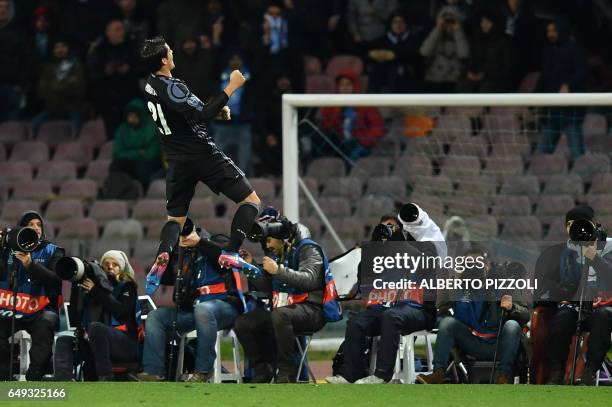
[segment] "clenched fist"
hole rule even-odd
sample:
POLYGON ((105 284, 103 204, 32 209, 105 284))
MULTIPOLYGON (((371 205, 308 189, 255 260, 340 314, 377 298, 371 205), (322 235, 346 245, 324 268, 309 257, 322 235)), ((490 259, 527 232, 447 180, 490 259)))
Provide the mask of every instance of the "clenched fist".
POLYGON ((238 88, 240 87, 245 83, 246 79, 242 73, 238 70, 235 70, 231 72, 230 77, 230 85, 232 85, 238 88))

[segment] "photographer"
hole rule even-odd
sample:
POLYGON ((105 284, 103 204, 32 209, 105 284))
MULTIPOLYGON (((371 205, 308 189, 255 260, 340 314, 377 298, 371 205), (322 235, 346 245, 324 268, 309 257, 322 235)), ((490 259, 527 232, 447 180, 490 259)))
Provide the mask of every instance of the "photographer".
MULTIPOLYGON (((34 211, 23 214, 18 226, 35 229, 38 239, 38 244, 33 252, 11 252, 7 247, 0 247, 0 380, 9 380, 9 371, 11 325, 13 314, 12 297, 16 293, 17 301, 15 320, 15 331, 25 330, 32 336, 32 344, 30 352, 30 365, 26 376, 27 380, 41 380, 48 367, 52 351, 54 332, 58 324, 58 308, 61 291, 61 281, 53 271, 56 263, 64 254, 64 250, 45 239, 43 218, 34 211), (16 283, 14 288, 11 280, 12 274, 16 283)), ((0 241, 4 241, 3 234, 0 230, 0 241)))
MULTIPOLYGON (((462 352, 478 358, 493 361, 498 339, 500 341, 496 384, 513 384, 513 365, 518 353, 523 333, 522 328, 529 320, 529 309, 518 299, 516 294, 502 296, 500 301, 488 300, 488 293, 465 289, 461 296, 455 301, 447 301, 437 304, 441 314, 447 314, 439 323, 433 363, 434 370, 431 375, 417 375, 417 382, 425 384, 442 384, 452 349, 456 347, 462 352), (501 324, 501 330, 499 339, 497 334, 501 324), (452 308, 453 314, 449 314, 452 308)), ((485 252, 477 248, 472 248, 464 254, 464 258, 483 261, 484 269, 475 268, 462 273, 462 278, 509 278, 524 274, 524 267, 518 263, 495 264, 488 260, 485 252)))
POLYGON ((296 337, 305 332, 316 332, 323 328, 326 322, 323 310, 325 288, 324 275, 325 254, 320 246, 309 239, 310 233, 306 226, 298 223, 292 223, 272 208, 266 208, 259 220, 260 224, 279 227, 263 234, 261 238, 267 255, 263 259, 263 268, 266 273, 259 278, 249 280, 260 291, 272 294, 272 310, 268 311, 260 307, 236 318, 234 330, 244 348, 246 358, 250 360, 255 371, 253 383, 269 383, 274 375, 273 365, 276 357, 278 370, 274 383, 286 383, 295 382, 297 370, 294 362, 296 337))
POLYGON ((551 371, 547 384, 562 384, 568 352, 572 337, 576 331, 577 322, 581 324, 581 330, 590 331, 586 365, 581 378, 581 384, 593 386, 595 373, 600 367, 610 346, 610 337, 612 322, 612 243, 606 239, 605 233, 594 224, 594 211, 590 206, 580 205, 566 213, 566 228, 570 238, 566 243, 558 244, 547 249, 542 253, 536 264, 536 275, 540 277, 542 290, 536 295, 540 301, 538 305, 549 307, 555 314, 550 322, 547 346, 548 361, 551 371), (572 236, 572 225, 578 221, 589 221, 593 226, 593 236, 588 242, 579 237, 572 236), (582 299, 582 321, 578 321, 578 312, 582 299), (584 284, 584 298, 577 300, 584 284), (595 236, 598 231, 601 236, 595 236))
MULTIPOLYGON (((79 323, 87 333, 87 338, 77 338, 79 354, 74 353, 75 338, 71 336, 61 336, 57 339, 54 358, 55 380, 64 381, 73 380, 74 356, 85 362, 83 370, 85 380, 109 381, 113 379, 112 362, 134 362, 138 360, 138 340, 140 325, 140 310, 138 305, 137 286, 134 277, 134 272, 125 253, 121 251, 111 250, 102 255, 100 263, 110 286, 101 281, 94 281, 89 275, 81 281, 72 283, 70 302, 70 320, 79 323), (78 303, 83 303, 82 313, 79 315, 78 303), (111 286, 113 291, 108 290, 111 286)), ((99 276, 97 280, 105 277, 99 276)))
MULTIPOLYGON (((343 361, 336 375, 326 378, 327 382, 333 384, 355 383, 360 384, 379 384, 389 382, 392 378, 400 336, 420 330, 434 328, 436 311, 434 302, 424 300, 423 291, 418 289, 393 290, 389 289, 372 289, 369 294, 365 310, 355 315, 348 321, 343 348, 343 361), (374 375, 367 376, 368 367, 364 355, 367 345, 366 337, 374 337, 380 335, 380 343, 374 375)), ((410 255, 417 256, 423 254, 429 256, 446 255, 444 240, 439 228, 422 209, 413 204, 406 204, 400 211, 399 215, 388 214, 382 217, 381 223, 373 229, 372 241, 405 241, 422 242, 411 245, 410 255)), ((428 271, 424 270, 417 270, 419 275, 428 271)))
MULTIPOLYGON (((231 328, 238 314, 244 310, 239 300, 232 274, 220 268, 216 258, 206 255, 208 247, 203 243, 209 236, 205 230, 199 231, 194 227, 189 234, 180 236, 179 245, 185 249, 183 264, 183 276, 182 287, 179 292, 179 309, 176 322, 178 332, 186 333, 195 329, 197 333, 197 345, 195 365, 195 372, 186 380, 190 382, 206 382, 212 377, 214 362, 216 357, 215 346, 218 331, 231 328)), ((143 356, 143 372, 137 376, 140 381, 161 381, 166 379, 166 334, 172 325, 174 306, 157 309, 148 314, 145 331, 145 340, 143 356)), ((162 285, 175 285, 177 269, 177 251, 174 250, 168 267, 174 272, 165 272, 161 280, 162 285)), ((217 235, 210 238, 214 243, 225 244, 230 240, 226 236, 217 235)))

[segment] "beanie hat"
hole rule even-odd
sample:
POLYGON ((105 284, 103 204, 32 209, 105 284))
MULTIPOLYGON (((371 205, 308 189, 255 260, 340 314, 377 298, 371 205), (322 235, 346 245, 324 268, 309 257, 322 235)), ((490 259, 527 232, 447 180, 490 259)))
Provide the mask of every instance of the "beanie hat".
POLYGON ((587 205, 579 205, 567 212, 566 217, 566 223, 570 221, 581 219, 586 219, 592 222, 594 215, 594 209, 587 205))
POLYGON ((110 250, 103 254, 99 263, 103 264, 106 259, 110 259, 115 261, 119 266, 122 272, 128 273, 134 279, 135 274, 133 269, 128 260, 127 255, 123 251, 115 250, 110 250))

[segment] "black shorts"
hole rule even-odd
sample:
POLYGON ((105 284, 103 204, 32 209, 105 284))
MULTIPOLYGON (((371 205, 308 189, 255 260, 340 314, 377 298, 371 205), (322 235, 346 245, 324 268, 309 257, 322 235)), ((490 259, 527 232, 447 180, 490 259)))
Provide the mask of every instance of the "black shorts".
POLYGON ((254 191, 244 174, 224 153, 218 151, 208 156, 187 160, 173 160, 169 163, 166 182, 167 215, 175 217, 183 217, 187 215, 190 203, 194 195, 196 186, 199 181, 203 182, 216 194, 222 193, 236 203, 241 202, 254 191))

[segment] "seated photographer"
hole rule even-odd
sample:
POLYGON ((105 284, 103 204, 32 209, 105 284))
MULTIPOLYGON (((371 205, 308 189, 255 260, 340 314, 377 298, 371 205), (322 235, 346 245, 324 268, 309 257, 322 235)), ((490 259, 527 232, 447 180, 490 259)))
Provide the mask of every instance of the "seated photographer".
POLYGON ((581 385, 593 385, 596 371, 600 369, 611 343, 610 338, 612 327, 612 243, 607 237, 606 233, 593 221, 595 214, 591 207, 581 204, 566 213, 566 226, 569 237, 568 242, 555 245, 545 250, 536 263, 536 275, 540 276, 542 289, 537 293, 538 305, 548 307, 555 313, 550 322, 547 345, 548 361, 550 372, 547 384, 562 384, 564 380, 566 363, 572 339, 579 322, 581 331, 590 331, 586 364, 581 377, 581 385), (581 321, 578 321, 578 310, 582 304, 581 321), (580 222, 588 227, 581 229, 580 222), (582 302, 580 296, 584 286, 582 302), (581 237, 580 232, 587 233, 581 237))
MULTIPOLYGON (((239 316, 235 321, 234 330, 244 349, 245 355, 252 363, 255 373, 251 383, 269 383, 274 376, 274 361, 278 369, 274 383, 288 383, 296 381, 297 367, 294 359, 296 346, 296 337, 305 332, 317 332, 326 324, 323 308, 325 289, 324 271, 325 255, 320 246, 309 239, 310 233, 306 226, 298 223, 293 223, 283 217, 273 208, 266 208, 257 223, 267 229, 259 238, 265 246, 266 255, 263 259, 263 269, 265 273, 258 278, 250 278, 249 282, 260 291, 272 294, 272 311, 259 308, 239 316)), ((248 252, 242 251, 244 257, 249 258, 248 252)))
MULTIPOLYGON (((112 362, 136 362, 138 358, 138 342, 140 323, 137 289, 133 270, 125 253, 117 250, 111 250, 102 255, 100 262, 103 271, 87 273, 81 281, 72 283, 70 302, 70 320, 81 326, 86 333, 86 337, 61 336, 57 338, 54 359, 55 381, 73 380, 74 361, 84 361, 83 376, 86 381, 92 380, 107 381, 113 380, 112 362), (75 355, 75 340, 79 340, 78 347, 79 354, 75 355), (78 304, 84 304, 80 310, 78 304)), ((100 267, 95 263, 91 263, 93 267, 100 267)))
POLYGON ((30 365, 26 375, 27 380, 41 380, 48 368, 52 352, 54 333, 58 325, 58 317, 59 297, 61 293, 61 279, 52 271, 56 263, 64 254, 64 250, 45 239, 43 218, 37 213, 32 211, 24 213, 18 226, 32 228, 36 235, 33 240, 36 245, 32 252, 14 251, 12 247, 7 247, 7 232, 0 230, 0 380, 8 380, 10 372, 9 362, 10 354, 9 340, 12 334, 11 330, 13 311, 12 299, 15 292, 17 299, 16 304, 15 331, 24 330, 28 332, 32 339, 30 354, 30 365), (15 291, 11 280, 13 270, 16 284, 15 291))
MULTIPOLYGON (((477 290, 468 290, 454 293, 453 297, 445 297, 445 301, 438 303, 439 313, 448 315, 439 321, 438 332, 434 352, 433 373, 428 375, 417 375, 417 382, 425 384, 442 384, 453 348, 458 348, 461 352, 483 360, 494 360, 498 339, 500 341, 497 358, 499 364, 495 384, 513 384, 513 364, 517 357, 523 334, 522 328, 529 320, 529 310, 519 299, 518 295, 503 295, 500 301, 488 300, 491 294, 477 290), (454 314, 449 315, 451 308, 454 314), (499 331, 501 339, 497 337, 499 331)), ((518 263, 495 264, 489 261, 484 251, 477 248, 471 248, 463 255, 467 259, 480 260, 484 265, 484 269, 474 268, 463 272, 461 278, 471 279, 492 278, 507 278, 524 274, 524 267, 518 263)))
MULTIPOLYGON (((195 372, 186 380, 190 382, 207 382, 212 377, 215 358, 216 358, 215 347, 218 331, 231 328, 236 318, 244 309, 238 297, 232 274, 221 268, 216 259, 206 255, 208 247, 203 247, 203 241, 208 240, 209 232, 194 228, 187 235, 181 234, 178 244, 184 249, 182 286, 179 290, 179 309, 176 322, 177 330, 183 334, 195 329, 197 333, 197 344, 195 366, 195 372)), ((145 329, 145 339, 143 357, 143 371, 136 377, 142 381, 161 381, 167 378, 166 356, 167 334, 172 325, 174 307, 166 307, 154 310, 148 314, 145 329)), ((169 267, 162 277, 161 284, 168 285, 175 285, 176 279, 178 250, 173 250, 169 267)), ((226 244, 230 239, 223 235, 217 235, 210 238, 214 243, 226 244)))
MULTIPOLYGON (((424 300, 423 290, 415 289, 396 290, 390 289, 372 289, 369 294, 365 310, 355 315, 348 321, 343 348, 343 359, 336 375, 325 378, 327 382, 333 384, 355 383, 360 384, 374 384, 387 383, 392 379, 400 337, 415 331, 434 328, 436 316, 435 302, 424 300), (368 345, 366 338, 380 335, 375 374, 367 377, 368 368, 364 353, 368 345)), ((411 256, 419 256, 423 254, 428 256, 445 255, 444 238, 439 228, 429 217, 427 213, 414 204, 406 204, 400 211, 399 215, 390 214, 382 216, 381 223, 373 229, 372 241, 410 241, 423 242, 412 246, 411 256)), ((429 272, 424 269, 416 272, 423 274, 429 272)))

